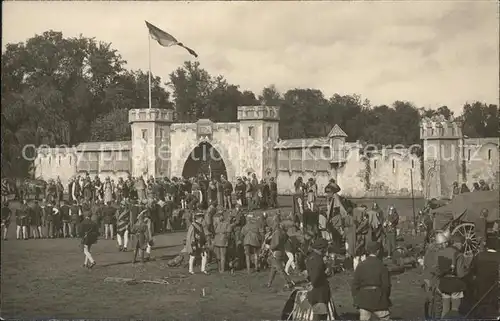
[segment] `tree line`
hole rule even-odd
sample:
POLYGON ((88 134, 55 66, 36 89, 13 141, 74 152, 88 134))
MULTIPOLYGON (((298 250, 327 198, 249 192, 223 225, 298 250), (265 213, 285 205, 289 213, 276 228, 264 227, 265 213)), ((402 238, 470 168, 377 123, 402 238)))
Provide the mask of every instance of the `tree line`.
MULTIPOLYGON (((22 158, 23 145, 75 145, 84 141, 100 141, 129 140, 131 134, 128 122, 128 109, 148 107, 148 72, 126 69, 126 62, 110 44, 83 36, 64 38, 62 33, 50 30, 20 43, 8 44, 2 55, 1 163, 2 175, 25 176, 29 172, 31 164, 22 158)), ((459 117, 463 122, 463 133, 470 137, 490 137, 499 135, 499 109, 497 105, 478 101, 464 104, 462 115, 455 115, 446 105, 435 110, 422 108, 411 102, 401 100, 388 105, 375 106, 359 95, 334 95, 327 98, 319 89, 305 88, 296 88, 280 93, 274 85, 267 86, 259 93, 241 89, 238 85, 229 83, 222 75, 211 75, 196 62, 187 61, 167 77, 168 82, 156 75, 152 79, 152 108, 175 109, 177 122, 194 122, 201 118, 208 118, 215 122, 233 122, 237 120, 237 106, 265 104, 280 106, 280 139, 326 136, 334 123, 340 125, 347 134, 350 141, 360 140, 376 144, 391 145, 398 144, 411 145, 419 142, 419 120, 424 116, 442 115, 446 118, 459 117)))

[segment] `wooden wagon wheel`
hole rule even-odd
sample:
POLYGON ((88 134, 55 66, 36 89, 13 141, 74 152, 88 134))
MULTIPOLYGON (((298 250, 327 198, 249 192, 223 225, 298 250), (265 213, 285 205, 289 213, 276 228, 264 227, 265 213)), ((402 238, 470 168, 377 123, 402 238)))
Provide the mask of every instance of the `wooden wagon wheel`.
POLYGON ((452 231, 452 235, 458 234, 463 236, 465 240, 464 247, 464 254, 467 256, 473 256, 477 254, 479 250, 479 242, 476 235, 474 231, 474 223, 463 223, 456 226, 452 231))

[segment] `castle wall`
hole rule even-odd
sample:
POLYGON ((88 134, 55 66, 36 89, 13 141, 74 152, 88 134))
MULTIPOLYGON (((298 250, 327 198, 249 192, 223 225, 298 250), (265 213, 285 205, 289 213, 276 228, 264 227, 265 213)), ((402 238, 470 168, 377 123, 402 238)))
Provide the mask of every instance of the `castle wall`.
POLYGON ((103 179, 109 177, 116 181, 120 177, 143 175, 181 177, 187 157, 202 142, 207 142, 217 149, 224 161, 229 180, 235 182, 236 176, 248 176, 249 172, 256 173, 258 178, 277 177, 278 194, 292 195, 295 180, 300 176, 306 181, 310 178, 315 178, 321 196, 330 178, 335 178, 342 189, 341 194, 352 198, 410 197, 412 190, 415 197, 427 197, 450 198, 452 191, 452 183, 456 181, 472 187, 472 183, 482 179, 491 185, 499 187, 499 138, 463 139, 460 124, 454 121, 423 119, 421 125, 421 134, 424 150, 424 173, 421 172, 421 160, 406 149, 384 149, 365 157, 361 153, 362 146, 358 143, 345 143, 345 133, 336 125, 327 137, 279 141, 279 108, 264 106, 238 107, 238 123, 213 123, 206 118, 194 123, 172 124, 173 114, 172 110, 130 110, 129 117, 132 127, 132 141, 83 143, 75 147, 40 149, 34 162, 36 177, 47 180, 60 178, 66 189, 70 178, 86 171, 103 179))
POLYGON ((35 177, 46 180, 53 179, 55 180, 59 177, 66 190, 70 178, 76 175, 76 166, 78 158, 76 153, 71 152, 66 149, 51 148, 38 151, 37 157, 34 161, 35 167, 35 177))
POLYGON ((499 161, 499 138, 482 138, 478 139, 466 139, 464 142, 464 154, 463 152, 464 161, 461 165, 466 167, 462 168, 462 172, 465 172, 465 182, 471 189, 474 182, 477 182, 482 179, 491 186, 492 185, 498 187, 500 184, 499 161))
POLYGON ((215 125, 215 129, 212 135, 212 145, 220 154, 226 168, 227 175, 227 179, 234 184, 236 183, 236 176, 241 175, 240 162, 239 162, 241 150, 240 147, 240 140, 239 123, 220 123, 215 125))
POLYGON ((170 138, 171 142, 170 154, 171 164, 170 177, 181 177, 185 162, 186 162, 187 158, 193 150, 199 143, 196 132, 196 124, 191 123, 187 124, 183 123, 184 124, 171 124, 171 134, 170 138))
MULTIPOLYGON (((293 165, 289 159, 282 159, 286 152, 282 150, 279 155, 280 170, 278 174, 278 193, 285 195, 291 195, 294 191, 293 187, 296 179, 301 176, 305 182, 311 177, 316 179, 319 194, 324 196, 324 190, 330 178, 335 178, 342 190, 340 194, 348 197, 359 198, 398 197, 411 197, 412 183, 414 197, 422 197, 423 189, 421 177, 420 160, 417 156, 410 154, 406 149, 396 150, 388 149, 372 156, 368 159, 363 158, 358 147, 353 146, 347 151, 346 162, 338 165, 338 168, 334 165, 331 171, 319 170, 310 170, 306 168, 309 161, 305 152, 302 160, 295 160, 293 165), (301 164, 302 170, 297 170, 297 162, 301 164), (285 168, 289 164, 289 171, 285 168), (413 183, 411 176, 413 174, 413 183)), ((321 163, 325 160, 319 159, 312 163, 321 163)), ((313 151, 310 155, 314 155, 313 151)))
POLYGON ((260 121, 247 121, 240 123, 239 148, 240 151, 239 156, 239 166, 241 175, 248 176, 248 173, 256 173, 257 178, 260 179, 264 176, 264 171, 262 159, 263 149, 262 136, 264 132, 264 123, 260 121))

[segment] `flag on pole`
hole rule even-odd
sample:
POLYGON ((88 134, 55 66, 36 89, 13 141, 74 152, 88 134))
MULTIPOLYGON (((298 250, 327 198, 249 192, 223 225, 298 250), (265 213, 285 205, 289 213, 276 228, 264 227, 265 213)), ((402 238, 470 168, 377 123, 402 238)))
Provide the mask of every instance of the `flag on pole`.
POLYGON ((149 30, 150 36, 155 40, 162 46, 164 47, 168 47, 176 45, 182 47, 188 51, 189 53, 195 57, 198 57, 197 53, 193 50, 177 40, 177 39, 168 33, 162 30, 157 27, 146 21, 145 21, 147 26, 149 30))

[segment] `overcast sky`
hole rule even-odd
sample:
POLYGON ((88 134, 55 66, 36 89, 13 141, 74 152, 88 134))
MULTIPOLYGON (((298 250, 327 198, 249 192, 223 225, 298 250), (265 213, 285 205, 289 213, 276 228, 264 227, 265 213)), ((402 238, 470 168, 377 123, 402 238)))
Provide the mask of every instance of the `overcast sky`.
MULTIPOLYGON (((389 104, 398 99, 414 101, 418 106, 433 107, 447 105, 458 113, 466 101, 480 100, 490 103, 497 103, 499 99, 499 59, 498 4, 494 1, 454 1, 350 2, 344 1, 324 2, 81 2, 3 2, 3 49, 8 42, 20 42, 50 29, 63 32, 64 36, 85 36, 112 43, 128 63, 128 68, 148 70, 148 36, 145 19, 171 34, 198 53, 201 66, 214 75, 221 74, 230 82, 259 94, 264 86, 274 83, 282 92, 295 87, 320 89, 327 95, 356 93, 376 104, 389 104)), ((167 81, 168 74, 193 57, 180 47, 164 48, 152 41, 151 52, 153 72, 167 81)))

